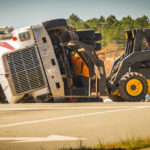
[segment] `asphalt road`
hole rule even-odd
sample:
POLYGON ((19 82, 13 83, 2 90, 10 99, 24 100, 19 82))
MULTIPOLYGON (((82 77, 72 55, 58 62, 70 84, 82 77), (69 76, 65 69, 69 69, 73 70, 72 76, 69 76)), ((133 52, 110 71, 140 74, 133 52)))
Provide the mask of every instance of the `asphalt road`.
POLYGON ((0 104, 0 150, 52 150, 71 147, 79 147, 80 143, 86 146, 95 146, 101 142, 103 143, 114 142, 133 137, 140 138, 150 137, 150 103, 141 103, 65 103, 43 104, 0 104))

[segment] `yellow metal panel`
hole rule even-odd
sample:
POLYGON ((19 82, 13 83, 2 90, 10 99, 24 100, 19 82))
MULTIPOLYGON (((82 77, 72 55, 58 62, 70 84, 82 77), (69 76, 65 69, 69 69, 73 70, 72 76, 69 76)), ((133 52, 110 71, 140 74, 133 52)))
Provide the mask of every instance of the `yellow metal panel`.
POLYGON ((115 95, 120 96, 119 89, 118 89, 112 94, 115 95))
POLYGON ((143 86, 140 80, 136 79, 132 79, 128 81, 126 85, 126 90, 129 95, 133 96, 137 96, 141 94, 143 90, 143 86), (134 86, 134 89, 132 89, 132 86, 134 86))
POLYGON ((147 95, 148 94, 150 94, 150 79, 147 79, 148 89, 147 95))

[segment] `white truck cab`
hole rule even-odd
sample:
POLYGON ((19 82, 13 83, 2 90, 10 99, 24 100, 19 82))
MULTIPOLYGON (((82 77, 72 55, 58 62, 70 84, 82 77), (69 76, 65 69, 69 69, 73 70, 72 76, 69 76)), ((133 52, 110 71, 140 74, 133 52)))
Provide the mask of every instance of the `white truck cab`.
POLYGON ((43 95, 53 94, 51 95, 55 96, 64 96, 64 87, 62 79, 54 51, 51 40, 42 24, 30 26, 12 31, 12 27, 4 27, 0 28, 0 81, 1 89, 5 96, 8 103, 15 103, 21 100, 26 97, 31 97, 37 99, 43 98, 43 95))

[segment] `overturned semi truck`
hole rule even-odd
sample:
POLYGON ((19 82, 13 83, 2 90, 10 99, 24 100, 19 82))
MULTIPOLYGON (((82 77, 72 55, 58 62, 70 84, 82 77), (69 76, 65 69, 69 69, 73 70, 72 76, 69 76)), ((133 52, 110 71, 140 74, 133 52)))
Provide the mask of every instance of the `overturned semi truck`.
POLYGON ((65 19, 57 19, 55 20, 46 21, 42 23, 15 30, 11 27, 0 27, 0 102, 14 103, 25 102, 51 102, 63 100, 74 99, 79 100, 87 98, 96 98, 97 101, 102 96, 108 96, 115 101, 140 101, 145 98, 146 94, 150 94, 150 49, 150 29, 131 30, 125 31, 126 39, 126 45, 124 53, 114 60, 111 70, 107 78, 105 72, 104 62, 96 56, 96 51, 101 49, 101 45, 99 41, 101 40, 101 33, 95 33, 94 30, 82 30, 78 31, 68 26, 65 19), (142 48, 143 40, 147 42, 147 48, 142 48))
POLYGON ((69 99, 74 98, 78 99, 83 98, 98 98, 102 95, 106 95, 106 77, 105 73, 104 64, 102 60, 98 59, 95 51, 101 49, 101 44, 95 41, 101 40, 101 34, 96 33, 92 30, 86 30, 78 31, 68 26, 65 19, 57 19, 48 21, 35 25, 30 26, 23 28, 14 30, 13 27, 0 27, 0 102, 16 103, 21 102, 43 102, 58 101, 61 99, 69 99), (74 67, 79 58, 83 61, 79 67, 81 74, 83 65, 87 65, 89 76, 84 77, 80 74, 76 75, 77 68, 74 67))

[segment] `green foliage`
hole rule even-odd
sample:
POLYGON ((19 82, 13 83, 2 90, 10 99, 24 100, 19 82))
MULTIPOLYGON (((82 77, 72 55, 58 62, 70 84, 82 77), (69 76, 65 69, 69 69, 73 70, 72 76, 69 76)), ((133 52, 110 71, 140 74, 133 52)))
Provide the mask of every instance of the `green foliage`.
POLYGON ((134 27, 139 29, 142 28, 147 27, 149 25, 149 21, 148 17, 144 15, 143 17, 138 18, 134 20, 134 27))
POLYGON ((115 23, 117 20, 115 16, 111 15, 106 19, 106 22, 108 25, 110 27, 115 24, 115 23))
POLYGON ((70 16, 67 20, 68 25, 72 27, 73 27, 77 26, 75 25, 81 22, 82 21, 78 16, 73 13, 71 16, 70 14, 70 16))
POLYGON ((99 144, 98 144, 93 147, 87 147, 82 144, 82 141, 80 141, 80 143, 79 147, 75 148, 63 148, 60 150, 142 150, 142 149, 144 150, 146 148, 147 150, 150 149, 150 138, 140 139, 142 138, 134 138, 134 137, 130 139, 121 140, 120 142, 116 143, 110 143, 104 144, 100 141, 99 140, 99 144))
POLYGON ((148 17, 144 15, 144 16, 134 19, 133 20, 131 16, 124 17, 120 20, 117 20, 115 16, 113 15, 111 15, 106 18, 103 16, 98 17, 100 18, 94 18, 84 21, 81 19, 75 14, 71 14, 69 18, 67 19, 68 25, 77 29, 77 30, 84 29, 92 29, 96 31, 94 32, 99 32, 99 23, 104 23, 104 25, 101 25, 102 39, 102 45, 105 46, 111 43, 112 42, 116 42, 124 46, 125 44, 125 40, 124 31, 126 30, 137 29, 146 28, 150 28, 150 24, 149 19, 148 17))
POLYGON ((92 29, 96 31, 98 30, 98 26, 99 20, 96 18, 92 18, 94 19, 87 20, 86 22, 88 26, 92 29))

